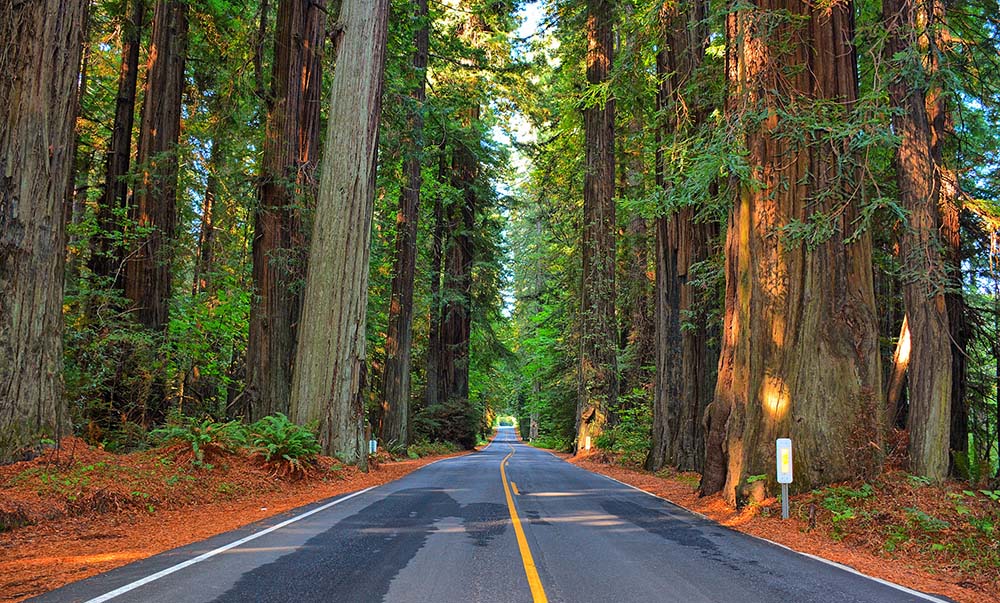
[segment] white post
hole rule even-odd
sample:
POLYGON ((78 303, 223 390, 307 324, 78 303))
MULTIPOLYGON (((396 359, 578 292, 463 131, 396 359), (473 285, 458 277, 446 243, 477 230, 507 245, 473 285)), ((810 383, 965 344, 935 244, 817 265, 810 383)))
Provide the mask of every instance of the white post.
POLYGON ((788 438, 780 438, 776 440, 776 470, 778 483, 781 484, 782 510, 782 519, 789 519, 789 485, 793 480, 792 440, 788 438))

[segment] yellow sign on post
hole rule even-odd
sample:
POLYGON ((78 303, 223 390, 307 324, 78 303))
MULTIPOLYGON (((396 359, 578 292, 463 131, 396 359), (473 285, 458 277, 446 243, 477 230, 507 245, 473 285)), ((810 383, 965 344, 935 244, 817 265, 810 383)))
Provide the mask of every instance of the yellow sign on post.
POLYGON ((791 439, 787 438, 780 438, 776 440, 776 448, 777 482, 781 484, 782 514, 782 519, 788 519, 789 515, 789 491, 788 484, 792 483, 793 479, 793 467, 792 444, 791 439))

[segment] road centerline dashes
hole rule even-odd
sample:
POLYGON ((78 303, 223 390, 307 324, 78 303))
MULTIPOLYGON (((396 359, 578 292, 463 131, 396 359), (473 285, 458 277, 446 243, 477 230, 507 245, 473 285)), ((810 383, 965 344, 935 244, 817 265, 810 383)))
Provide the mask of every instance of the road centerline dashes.
POLYGON ((515 453, 515 448, 511 444, 511 452, 501 461, 500 468, 502 482, 511 519, 514 529, 529 587, 532 594, 533 603, 547 603, 548 600, 540 580, 535 563, 518 515, 511 491, 513 482, 508 483, 505 467, 508 461, 515 453))

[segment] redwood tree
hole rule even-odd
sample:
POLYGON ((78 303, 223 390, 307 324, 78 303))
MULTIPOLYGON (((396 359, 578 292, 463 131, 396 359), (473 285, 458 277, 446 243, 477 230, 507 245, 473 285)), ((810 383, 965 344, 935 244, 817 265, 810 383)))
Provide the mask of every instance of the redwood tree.
MULTIPOLYGON (((587 437, 599 435, 607 421, 609 409, 614 408, 618 393, 616 324, 615 317, 615 230, 614 177, 615 171, 614 100, 608 96, 583 109, 585 158, 582 247, 582 295, 580 321, 581 333, 577 415, 577 449, 583 449, 587 437)), ((586 62, 587 81, 592 86, 600 86, 609 79, 613 58, 613 0, 588 0, 586 26, 587 47, 586 62)))
POLYGON ((182 91, 185 85, 185 67, 188 21, 187 15, 188 3, 183 0, 157 0, 153 22, 138 148, 140 179, 136 186, 133 216, 138 232, 132 244, 126 267, 125 292, 133 307, 137 320, 148 329, 161 332, 167 326, 172 277, 172 247, 176 222, 176 198, 182 91))
POLYGON ((291 397, 290 418, 302 425, 317 421, 323 451, 367 468, 364 437, 365 339, 369 259, 377 157, 377 149, 387 37, 388 0, 344 0, 341 9, 342 38, 339 45, 328 126, 312 237, 291 397))
POLYGON ((122 51, 115 105, 115 113, 106 158, 105 183, 98 206, 97 221, 99 229, 92 242, 90 266, 95 275, 102 277, 115 277, 115 284, 120 288, 124 280, 122 272, 123 254, 119 243, 115 241, 115 233, 121 233, 122 226, 120 213, 128 206, 128 188, 127 176, 130 170, 132 134, 134 119, 138 78, 139 55, 145 9, 145 0, 132 0, 122 24, 122 51))
POLYGON ((37 443, 40 437, 58 438, 69 432, 69 416, 62 397, 62 311, 64 244, 63 205, 72 170, 75 111, 86 1, 51 0, 28 2, 1 0, 0 5, 0 463, 7 461, 20 451, 37 443))
POLYGON ((900 141, 896 154, 896 172, 901 204, 908 212, 908 222, 900 236, 899 252, 903 273, 903 296, 910 336, 911 354, 908 373, 910 472, 936 479, 944 478, 948 472, 953 363, 948 311, 945 295, 947 276, 939 232, 942 228, 931 148, 931 129, 926 106, 926 84, 910 74, 922 71, 917 38, 921 7, 912 0, 883 0, 883 19, 888 33, 887 52, 899 68, 890 81, 890 95, 893 105, 898 109, 893 118, 893 126, 900 141))
POLYGON ((301 210, 314 195, 319 142, 323 50, 327 13, 324 1, 284 0, 279 4, 276 23, 271 89, 267 102, 268 114, 263 147, 262 172, 252 247, 255 294, 252 301, 247 356, 248 381, 247 418, 257 418, 277 412, 288 413, 301 302, 301 281, 304 275, 306 237, 302 227, 301 210))
MULTIPOLYGON (((700 470, 704 457, 703 414, 713 394, 717 350, 709 344, 714 330, 706 315, 706 301, 689 281, 693 264, 707 259, 716 231, 715 224, 695 221, 696 208, 682 207, 670 215, 657 217, 655 320, 657 373, 654 394, 652 442, 646 466, 655 471, 668 463, 684 470, 700 470), (683 322, 692 322, 692 328, 682 329, 683 322)), ((703 60, 708 36, 706 21, 708 6, 703 0, 692 0, 681 4, 666 4, 663 15, 664 44, 657 57, 657 71, 660 78, 656 107, 665 121, 658 133, 658 141, 668 135, 688 135, 705 120, 704 100, 685 97, 703 60)), ((657 186, 665 187, 667 166, 662 150, 657 149, 657 186)))
POLYGON ((414 279, 417 255, 416 239, 421 187, 421 156, 423 148, 423 106, 426 96, 426 70, 428 62, 429 41, 428 0, 417 0, 415 10, 419 23, 414 35, 415 49, 412 63, 417 81, 411 93, 412 104, 409 117, 409 131, 405 137, 408 155, 405 159, 403 169, 406 181, 400 195, 395 246, 395 268, 392 280, 383 386, 381 438, 385 443, 394 442, 398 446, 406 447, 409 443, 409 411, 414 279))
POLYGON ((766 482, 773 482, 775 438, 792 437, 795 457, 795 488, 801 490, 878 471, 881 460, 881 382, 869 236, 852 230, 860 208, 855 196, 856 166, 847 128, 839 127, 849 118, 858 94, 856 56, 853 45, 853 2, 844 0, 820 6, 801 0, 759 0, 734 6, 727 18, 728 115, 732 126, 743 132, 749 176, 737 183, 738 196, 730 212, 726 246, 725 310, 716 394, 709 413, 706 459, 701 488, 704 495, 719 491, 732 504, 763 496, 766 482), (825 227, 795 240, 790 234, 817 222, 825 227), (767 480, 747 479, 766 474, 767 480))

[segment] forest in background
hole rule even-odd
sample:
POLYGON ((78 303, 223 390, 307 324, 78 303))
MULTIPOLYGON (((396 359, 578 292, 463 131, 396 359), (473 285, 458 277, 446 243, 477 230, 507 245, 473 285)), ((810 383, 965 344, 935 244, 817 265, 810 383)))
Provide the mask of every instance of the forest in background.
POLYGON ((878 474, 888 458, 906 456, 910 472, 937 480, 949 474, 984 485, 997 477, 1000 307, 997 106, 1000 40, 996 0, 807 2, 509 1, 376 2, 371 30, 384 29, 384 78, 368 66, 378 35, 354 43, 339 1, 146 0, 50 2, 30 10, 9 0, 0 5, 0 75, 0 147, 5 149, 0 218, 0 454, 8 461, 72 431, 112 451, 142 448, 162 425, 261 419, 279 412, 316 431, 326 451, 363 464, 362 444, 368 428, 390 450, 429 440, 472 447, 501 411, 521 416, 521 435, 552 448, 577 449, 587 441, 656 469, 666 466, 702 472, 702 493, 722 491, 733 504, 760 496, 772 484, 773 439, 790 435, 796 442, 796 488, 878 474), (363 170, 364 158, 327 153, 372 133, 372 113, 378 122, 377 175, 363 170), (375 177, 373 189, 324 206, 322 179, 375 177), (306 364, 345 387, 335 403, 297 372, 306 364), (310 266, 334 262, 342 272, 325 284, 311 285, 310 266), (38 159, 39 132, 65 132, 65 146, 50 141, 48 163, 38 159), (518 35, 519 20, 528 9, 542 13, 537 33, 518 35), (44 86, 23 86, 29 73, 45 73, 44 86), (380 99, 374 104, 329 102, 338 98, 380 99))

